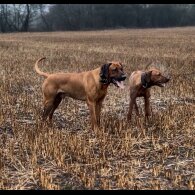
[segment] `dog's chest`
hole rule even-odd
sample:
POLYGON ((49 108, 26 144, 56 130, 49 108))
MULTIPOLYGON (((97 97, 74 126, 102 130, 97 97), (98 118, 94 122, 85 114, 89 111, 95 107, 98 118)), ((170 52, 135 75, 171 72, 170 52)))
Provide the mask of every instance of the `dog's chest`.
POLYGON ((107 88, 103 89, 97 90, 96 95, 95 95, 97 100, 100 99, 104 98, 107 92, 107 88))
POLYGON ((137 97, 140 97, 145 96, 148 90, 149 89, 140 88, 137 92, 137 97))

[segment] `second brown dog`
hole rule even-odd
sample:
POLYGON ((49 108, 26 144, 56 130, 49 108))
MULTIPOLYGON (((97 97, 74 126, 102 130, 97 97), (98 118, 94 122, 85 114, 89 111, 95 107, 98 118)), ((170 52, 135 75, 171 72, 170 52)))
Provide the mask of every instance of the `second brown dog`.
POLYGON ((135 108, 137 116, 139 116, 139 112, 138 107, 136 102, 136 98, 139 97, 144 97, 145 103, 145 115, 147 120, 149 115, 150 117, 150 104, 149 100, 150 96, 150 88, 155 85, 160 87, 164 87, 164 84, 170 80, 170 78, 168 78, 162 75, 162 73, 156 68, 152 68, 147 71, 135 71, 131 74, 129 78, 129 82, 130 98, 128 115, 127 117, 128 121, 131 121, 133 108, 135 105, 135 108))

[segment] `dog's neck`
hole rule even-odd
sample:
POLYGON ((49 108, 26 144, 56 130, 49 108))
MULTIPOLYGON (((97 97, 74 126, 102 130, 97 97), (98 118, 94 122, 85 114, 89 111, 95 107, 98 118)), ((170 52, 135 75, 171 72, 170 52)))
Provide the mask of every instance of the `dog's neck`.
POLYGON ((100 77, 100 80, 99 80, 102 85, 109 85, 110 83, 110 81, 106 78, 104 78, 100 77))
POLYGON ((102 85, 109 85, 111 83, 110 79, 103 76, 99 73, 100 78, 99 81, 102 85))
POLYGON ((102 79, 101 76, 99 81, 100 83, 100 88, 104 90, 106 90, 110 83, 111 82, 107 82, 109 81, 102 79))
POLYGON ((104 89, 103 90, 107 89, 107 87, 108 87, 110 83, 109 79, 106 78, 101 76, 100 72, 100 68, 97 69, 97 71, 99 72, 99 76, 98 80, 99 78, 100 89, 104 89))
POLYGON ((152 86, 152 82, 150 82, 146 81, 146 73, 145 72, 141 74, 141 81, 142 87, 146 89, 151 87, 152 86))
POLYGON ((109 84, 104 84, 100 83, 100 89, 105 90, 108 88, 109 84))

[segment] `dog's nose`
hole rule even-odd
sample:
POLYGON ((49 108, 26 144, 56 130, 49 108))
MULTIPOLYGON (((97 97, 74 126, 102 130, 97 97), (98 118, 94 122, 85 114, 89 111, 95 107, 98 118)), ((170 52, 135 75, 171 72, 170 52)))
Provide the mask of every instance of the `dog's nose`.
POLYGON ((121 77, 125 80, 127 76, 126 76, 124 73, 121 77))
POLYGON ((167 81, 171 80, 171 77, 169 77, 168 76, 167 81))

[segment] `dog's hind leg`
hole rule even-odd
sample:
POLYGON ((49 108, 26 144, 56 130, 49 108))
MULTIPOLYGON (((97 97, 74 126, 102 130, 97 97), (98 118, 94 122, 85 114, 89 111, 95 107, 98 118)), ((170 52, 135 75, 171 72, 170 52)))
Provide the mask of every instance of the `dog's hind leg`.
POLYGON ((62 93, 58 93, 55 98, 53 104, 53 106, 49 114, 49 121, 52 122, 52 118, 55 110, 56 110, 60 103, 61 103, 63 94, 62 93))
POLYGON ((128 116, 127 114, 127 119, 130 123, 132 116, 133 106, 134 106, 136 99, 134 97, 130 97, 129 107, 128 116))
POLYGON ((50 99, 48 101, 48 99, 44 101, 44 107, 42 116, 42 120, 45 121, 50 113, 54 105, 54 99, 52 98, 50 99))

